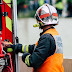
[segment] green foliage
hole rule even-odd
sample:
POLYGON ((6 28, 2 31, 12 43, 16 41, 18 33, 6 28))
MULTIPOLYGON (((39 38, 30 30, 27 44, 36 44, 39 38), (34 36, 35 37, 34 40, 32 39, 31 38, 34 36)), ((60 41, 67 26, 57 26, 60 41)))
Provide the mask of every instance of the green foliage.
POLYGON ((18 4, 23 3, 27 5, 30 3, 28 2, 32 0, 17 0, 17 5, 20 5, 18 4))
POLYGON ((72 0, 67 0, 67 3, 72 3, 72 0))
POLYGON ((56 0, 56 3, 64 1, 62 0, 56 0))
POLYGON ((17 5, 21 4, 19 3, 23 3, 27 0, 17 0, 17 5))

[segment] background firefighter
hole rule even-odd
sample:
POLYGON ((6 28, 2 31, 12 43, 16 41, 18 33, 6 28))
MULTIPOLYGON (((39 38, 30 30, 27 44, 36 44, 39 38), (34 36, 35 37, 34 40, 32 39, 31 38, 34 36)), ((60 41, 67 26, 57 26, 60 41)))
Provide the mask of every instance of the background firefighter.
POLYGON ((54 27, 56 25, 58 25, 58 17, 56 9, 52 6, 48 4, 45 4, 43 5, 37 9, 35 16, 38 23, 39 24, 35 24, 34 27, 39 27, 39 28, 44 30, 42 31, 44 32, 40 33, 40 37, 37 43, 32 45, 21 45, 23 44, 12 45, 7 42, 2 42, 3 46, 6 47, 12 47, 14 49, 15 47, 15 52, 20 52, 24 53, 22 57, 23 62, 27 65, 27 66, 32 67, 34 68, 34 72, 64 72, 63 65, 62 67, 63 59, 63 49, 62 42, 61 38, 59 34, 54 27))

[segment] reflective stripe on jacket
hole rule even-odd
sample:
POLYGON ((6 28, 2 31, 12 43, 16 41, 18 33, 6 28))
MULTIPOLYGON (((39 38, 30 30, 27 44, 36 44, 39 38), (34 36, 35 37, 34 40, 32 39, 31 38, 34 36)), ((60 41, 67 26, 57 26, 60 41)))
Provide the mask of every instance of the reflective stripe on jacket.
MULTIPOLYGON (((64 72, 64 69, 62 64, 63 62, 63 49, 61 37, 60 38, 59 34, 55 29, 55 28, 52 29, 50 29, 43 33, 44 34, 48 33, 52 35, 54 37, 56 44, 56 50, 54 54, 47 58, 43 64, 33 72, 64 72)), ((37 42, 36 45, 37 47, 37 42)))

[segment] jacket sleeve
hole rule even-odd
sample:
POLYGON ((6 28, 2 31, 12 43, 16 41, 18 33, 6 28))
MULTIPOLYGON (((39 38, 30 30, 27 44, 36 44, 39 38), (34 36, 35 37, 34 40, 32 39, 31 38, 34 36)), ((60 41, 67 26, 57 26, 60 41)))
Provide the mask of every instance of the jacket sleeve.
POLYGON ((54 37, 53 39, 52 35, 48 34, 45 34, 41 36, 38 42, 38 44, 33 53, 31 53, 33 54, 29 56, 30 67, 34 67, 35 69, 41 66, 47 58, 48 57, 54 54, 56 47, 54 37))
POLYGON ((14 49, 15 47, 15 51, 23 53, 26 53, 24 52, 28 53, 32 54, 32 53, 34 49, 35 44, 31 45, 26 45, 18 44, 16 45, 11 45, 11 49, 12 47, 14 49))
POLYGON ((23 54, 24 53, 26 53, 24 52, 32 54, 33 50, 34 50, 35 44, 31 45, 22 45, 22 49, 21 49, 23 54))

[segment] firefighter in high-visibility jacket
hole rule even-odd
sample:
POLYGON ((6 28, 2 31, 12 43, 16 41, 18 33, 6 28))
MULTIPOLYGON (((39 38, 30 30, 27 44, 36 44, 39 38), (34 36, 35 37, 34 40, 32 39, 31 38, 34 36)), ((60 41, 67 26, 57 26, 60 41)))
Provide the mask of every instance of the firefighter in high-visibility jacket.
POLYGON ((36 44, 30 45, 24 45, 20 44, 14 45, 9 44, 6 42, 2 42, 3 45, 9 47, 7 46, 14 48, 15 48, 15 52, 20 52, 24 53, 22 57, 22 60, 27 66, 35 68, 34 69, 33 68, 34 72, 64 72, 64 69, 62 64, 63 62, 63 47, 61 38, 59 34, 54 27, 54 26, 58 25, 58 15, 56 9, 52 6, 48 4, 45 4, 43 5, 37 9, 35 16, 38 23, 39 24, 35 24, 34 27, 39 27, 39 28, 44 30, 42 31, 44 32, 40 33, 40 37, 36 44))

